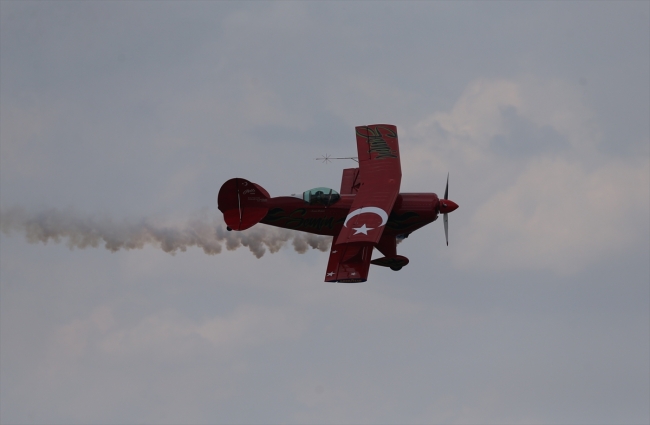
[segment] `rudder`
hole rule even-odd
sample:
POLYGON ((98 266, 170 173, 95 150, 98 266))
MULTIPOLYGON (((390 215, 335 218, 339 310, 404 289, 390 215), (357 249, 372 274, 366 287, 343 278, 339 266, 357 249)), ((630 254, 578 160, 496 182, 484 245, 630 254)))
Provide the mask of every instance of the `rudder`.
POLYGON ((253 226, 266 216, 268 209, 268 200, 270 196, 266 190, 260 186, 256 184, 241 178, 234 178, 225 182, 221 187, 218 196, 218 208, 224 215, 224 220, 229 227, 234 230, 244 230, 253 226))

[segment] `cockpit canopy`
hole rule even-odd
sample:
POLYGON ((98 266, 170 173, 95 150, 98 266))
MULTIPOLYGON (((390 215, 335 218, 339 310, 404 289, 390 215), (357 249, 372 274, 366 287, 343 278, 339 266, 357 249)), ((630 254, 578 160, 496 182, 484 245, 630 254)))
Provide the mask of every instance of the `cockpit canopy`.
POLYGON ((311 205, 321 205, 328 206, 333 204, 338 201, 340 197, 339 193, 329 188, 323 187, 319 187, 303 192, 303 200, 311 205))

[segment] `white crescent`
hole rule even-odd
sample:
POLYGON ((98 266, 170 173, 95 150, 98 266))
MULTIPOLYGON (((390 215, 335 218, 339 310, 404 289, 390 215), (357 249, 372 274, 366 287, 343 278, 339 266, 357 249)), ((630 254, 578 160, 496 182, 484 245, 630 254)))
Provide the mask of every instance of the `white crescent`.
POLYGON ((352 218, 360 214, 367 213, 373 213, 378 215, 383 220, 379 227, 384 226, 388 219, 388 214, 383 210, 377 207, 363 207, 349 213, 345 219, 344 226, 347 227, 347 222, 352 218))

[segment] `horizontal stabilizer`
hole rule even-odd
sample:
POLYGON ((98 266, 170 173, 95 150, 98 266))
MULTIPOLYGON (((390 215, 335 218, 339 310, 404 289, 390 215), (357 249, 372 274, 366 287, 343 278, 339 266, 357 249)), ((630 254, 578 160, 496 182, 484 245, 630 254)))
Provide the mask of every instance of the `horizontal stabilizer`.
POLYGON ((227 225, 233 230, 244 230, 253 226, 265 217, 268 211, 268 200, 270 197, 267 191, 263 188, 256 184, 241 178, 234 178, 225 182, 220 189, 218 196, 218 208, 224 215, 224 219, 227 225))

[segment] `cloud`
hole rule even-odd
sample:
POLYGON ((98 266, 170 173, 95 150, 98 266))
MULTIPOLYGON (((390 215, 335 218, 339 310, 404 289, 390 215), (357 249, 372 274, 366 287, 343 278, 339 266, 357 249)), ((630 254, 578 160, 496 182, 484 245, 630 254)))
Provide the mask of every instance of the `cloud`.
POLYGON ((260 346, 273 341, 298 338, 307 326, 306 320, 297 320, 289 312, 273 307, 244 304, 239 306, 229 315, 220 315, 200 320, 192 320, 173 310, 160 311, 143 318, 138 323, 121 328, 115 327, 111 329, 101 328, 97 323, 98 315, 104 312, 94 312, 89 319, 68 324, 62 327, 59 333, 64 336, 72 333, 76 338, 62 339, 66 346, 77 347, 86 345, 89 337, 96 337, 95 348, 100 351, 112 355, 131 356, 149 352, 164 353, 163 356, 180 357, 195 354, 202 349, 217 350, 222 355, 229 355, 243 349, 260 346), (77 330, 81 328, 90 332, 82 333, 77 330))
POLYGON ((47 129, 56 121, 57 112, 53 108, 45 112, 43 105, 18 106, 3 104, 1 116, 3 125, 0 131, 2 142, 0 146, 2 173, 8 176, 32 178, 43 178, 48 156, 39 146, 38 142, 47 133, 47 129), (25 155, 25 151, 29 151, 31 155, 25 155))
POLYGON ((460 213, 451 218, 453 226, 461 226, 453 255, 456 266, 505 270, 519 269, 530 270, 548 269, 559 273, 574 273, 629 244, 638 242, 639 229, 647 228, 650 171, 646 160, 608 157, 601 153, 602 133, 578 88, 562 80, 547 80, 524 76, 513 79, 479 79, 470 83, 450 111, 433 113, 405 135, 415 143, 403 150, 408 173, 423 175, 432 169, 455 170, 450 191, 451 199, 462 198, 460 213), (458 224, 459 217, 467 217, 467 222, 458 224))
POLYGON ((260 366, 253 353, 275 343, 298 339, 310 324, 300 313, 266 305, 248 303, 239 305, 229 312, 193 320, 172 307, 144 315, 134 321, 120 315, 120 310, 108 304, 99 305, 90 313, 56 327, 49 336, 46 349, 41 353, 39 363, 27 372, 36 384, 30 388, 30 397, 18 399, 20 404, 28 406, 35 422, 89 423, 96 414, 111 416, 115 405, 134 410, 116 422, 128 423, 130 415, 137 414, 137 422, 154 423, 212 423, 216 415, 237 401, 255 373, 260 366), (42 403, 32 404, 33 397, 45 397, 42 403), (142 406, 155 405, 154 409, 142 406))
MULTIPOLYGON (((602 136, 591 111, 585 104, 578 88, 562 80, 546 80, 528 76, 512 79, 487 79, 483 78, 470 82, 449 112, 436 112, 421 120, 409 134, 415 139, 430 145, 433 138, 438 146, 434 150, 437 155, 441 152, 456 157, 460 156, 465 164, 476 165, 494 159, 494 140, 511 135, 516 128, 516 120, 529 122, 532 130, 550 128, 566 139, 567 146, 582 152, 592 150, 600 144, 602 136)), ((422 149, 417 152, 417 158, 422 155, 429 156, 422 149)), ((500 155, 507 156, 507 151, 502 151, 500 155)), ((519 143, 528 143, 523 138, 519 143)))
POLYGON ((201 2, 189 4, 136 2, 67 4, 2 2, 1 221, 11 205, 56 207, 58 213, 32 223, 36 244, 23 243, 27 224, 21 217, 12 237, 1 236, 2 344, 0 422, 14 423, 409 422, 567 422, 648 423, 648 285, 648 153, 648 6, 643 4, 575 3, 468 4, 429 2, 370 7, 366 4, 201 2), (412 263, 399 273, 375 267, 370 282, 358 285, 326 285, 322 281, 328 254, 312 250, 305 256, 286 250, 257 261, 245 250, 218 256, 204 255, 203 248, 248 246, 257 254, 294 243, 308 250, 310 241, 282 236, 268 245, 244 233, 226 232, 210 211, 194 220, 190 212, 215 204, 219 183, 238 175, 261 183, 274 195, 340 182, 339 166, 317 166, 311 158, 324 154, 354 155, 354 125, 388 121, 399 126, 405 191, 442 191, 450 170, 450 196, 461 205, 451 216, 450 247, 445 247, 442 222, 416 233, 398 248, 412 263), (107 242, 135 246, 144 239, 144 248, 108 255, 107 242), (64 244, 94 244, 103 249, 69 251, 64 244), (50 231, 56 223, 65 227, 58 244, 50 231), (65 214, 67 205, 99 214, 65 214))
POLYGON ((642 160, 635 164, 611 163, 590 171, 580 164, 569 160, 544 158, 533 162, 517 179, 513 185, 502 191, 498 191, 474 212, 469 223, 460 230, 458 246, 463 247, 457 251, 454 259, 457 266, 496 269, 548 269, 561 273, 577 272, 610 253, 618 252, 627 245, 639 240, 639 230, 647 226, 648 208, 646 195, 650 192, 648 163, 642 160))

